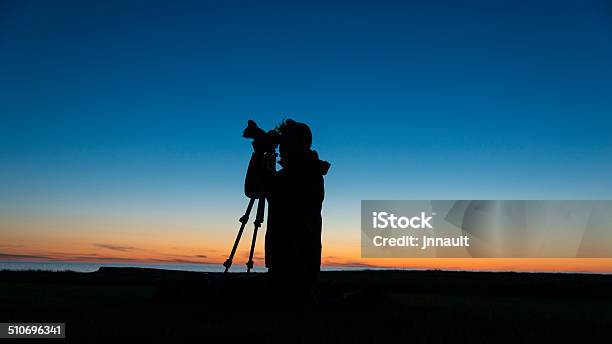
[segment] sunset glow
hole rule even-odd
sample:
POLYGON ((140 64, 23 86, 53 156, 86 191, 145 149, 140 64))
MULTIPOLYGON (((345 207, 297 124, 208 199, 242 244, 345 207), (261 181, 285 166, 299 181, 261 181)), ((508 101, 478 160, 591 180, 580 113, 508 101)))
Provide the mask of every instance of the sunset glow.
MULTIPOLYGON (((244 178, 253 147, 241 134, 250 118, 268 131, 288 117, 311 126, 313 150, 332 165, 325 177, 325 199, 323 205, 323 263, 327 266, 386 267, 426 269, 592 272, 612 272, 611 259, 362 259, 360 249, 360 201, 366 200, 612 200, 611 45, 608 10, 601 4, 513 6, 484 2, 469 6, 397 3, 385 7, 369 3, 342 4, 322 2, 306 5, 212 2, 143 4, 128 2, 75 2, 66 7, 45 0, 35 5, 9 1, 0 8, 0 260, 190 263, 218 264, 227 258, 246 205, 244 178)), ((256 264, 262 266, 265 223, 257 241, 256 264)), ((243 241, 235 263, 245 259, 249 239, 243 241)), ((244 237, 251 238, 252 217, 244 237)))

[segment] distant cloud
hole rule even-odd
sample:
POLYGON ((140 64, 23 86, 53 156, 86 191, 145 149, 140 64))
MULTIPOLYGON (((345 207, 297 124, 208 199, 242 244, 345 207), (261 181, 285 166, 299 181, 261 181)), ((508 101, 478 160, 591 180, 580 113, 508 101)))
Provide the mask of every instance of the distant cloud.
POLYGON ((75 256, 70 256, 69 259, 77 261, 86 260, 107 261, 111 262, 116 261, 124 261, 126 262, 137 261, 136 259, 119 257, 104 257, 96 255, 77 255, 75 256))
POLYGON ((17 248, 24 247, 24 245, 22 244, 0 244, 0 248, 17 248))
POLYGON ((167 263, 186 264, 212 264, 209 262, 205 262, 193 260, 185 259, 176 258, 172 259, 147 259, 147 261, 152 261, 162 263, 167 263))
MULTIPOLYGON (((209 256, 203 254, 195 255, 172 255, 167 257, 157 258, 146 258, 116 257, 111 254, 107 255, 93 252, 81 253, 77 254, 73 253, 59 252, 35 255, 25 254, 0 253, 0 259, 13 260, 42 259, 52 261, 87 261, 110 262, 150 262, 163 263, 186 264, 210 264, 213 263, 206 260, 203 260, 209 256)), ((93 246, 121 252, 134 251, 132 250, 145 251, 135 247, 110 244, 96 243, 92 243, 93 246)))
POLYGON ((322 265, 325 266, 351 267, 352 267, 375 268, 380 266, 378 266, 370 264, 360 261, 355 260, 349 261, 338 260, 332 259, 332 256, 325 256, 322 261, 322 265))
POLYGON ((39 255, 33 255, 13 254, 8 254, 0 253, 0 258, 15 259, 27 258, 42 259, 53 259, 52 257, 39 255))
POLYGON ((357 261, 349 261, 344 263, 338 264, 330 264, 328 265, 333 265, 351 267, 371 267, 373 268, 378 267, 378 266, 370 264, 357 261))
POLYGON ((129 246, 124 246, 111 244, 95 243, 91 245, 93 245, 94 246, 111 250, 126 252, 127 251, 136 250, 137 248, 129 246))

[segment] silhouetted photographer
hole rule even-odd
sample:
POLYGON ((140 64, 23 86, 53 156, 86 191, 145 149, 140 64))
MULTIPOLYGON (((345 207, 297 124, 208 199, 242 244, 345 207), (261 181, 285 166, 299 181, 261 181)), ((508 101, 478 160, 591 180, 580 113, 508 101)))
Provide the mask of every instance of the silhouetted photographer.
POLYGON ((245 180, 245 194, 251 198, 265 198, 269 204, 265 242, 265 262, 273 295, 282 300, 310 301, 314 299, 314 289, 320 269, 321 259, 322 204, 324 197, 324 177, 330 166, 328 162, 320 160, 316 151, 311 149, 312 135, 310 128, 306 124, 287 119, 273 130, 266 132, 259 128, 254 121, 249 121, 248 127, 244 130, 243 137, 253 138, 254 153, 251 158, 245 180), (276 147, 279 147, 281 170, 276 171, 276 147))

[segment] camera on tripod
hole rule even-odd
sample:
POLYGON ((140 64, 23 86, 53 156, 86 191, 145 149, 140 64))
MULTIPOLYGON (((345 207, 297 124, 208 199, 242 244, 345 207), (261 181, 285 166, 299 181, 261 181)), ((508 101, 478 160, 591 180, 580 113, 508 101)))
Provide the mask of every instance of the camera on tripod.
POLYGON ((243 137, 253 139, 253 145, 255 152, 264 154, 265 164, 267 170, 275 170, 276 166, 276 160, 277 156, 276 149, 281 141, 281 135, 277 128, 267 132, 257 126, 256 122, 252 120, 248 120, 248 124, 243 133, 243 137))
POLYGON ((254 120, 248 120, 248 124, 243 133, 243 138, 250 138, 254 140, 253 143, 255 150, 261 152, 274 152, 280 143, 281 139, 280 131, 274 129, 267 132, 260 128, 258 126, 254 120))
MULTIPOLYGON (((253 146, 256 153, 262 153, 265 160, 267 170, 275 170, 276 160, 277 155, 276 150, 281 140, 280 132, 276 130, 271 130, 267 132, 257 126, 253 120, 249 120, 247 127, 243 132, 243 137, 253 139, 253 146)), ((266 202, 265 197, 257 198, 251 196, 244 215, 238 220, 241 224, 236 238, 230 254, 228 258, 223 264, 225 268, 224 273, 227 273, 233 263, 233 259, 247 222, 256 199, 258 200, 256 217, 254 223, 254 229, 250 249, 249 258, 246 264, 248 275, 254 266, 253 257, 258 230, 261 226, 263 222, 266 202)))

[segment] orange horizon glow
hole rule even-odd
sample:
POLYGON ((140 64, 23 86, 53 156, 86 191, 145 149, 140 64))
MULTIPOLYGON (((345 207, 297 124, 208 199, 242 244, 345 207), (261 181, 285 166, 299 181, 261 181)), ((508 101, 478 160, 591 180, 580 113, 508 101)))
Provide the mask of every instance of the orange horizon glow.
MULTIPOLYGON (((322 267, 331 267, 387 268, 426 270, 496 271, 587 273, 612 273, 612 258, 362 258, 358 256, 347 256, 327 255, 322 258, 322 267)), ((63 262, 123 263, 164 264, 216 264, 221 265, 226 258, 226 254, 220 254, 213 256, 204 256, 190 255, 183 251, 171 253, 151 254, 152 251, 145 250, 141 252, 110 255, 105 255, 109 249, 101 248, 96 252, 89 252, 89 257, 78 252, 71 253, 46 251, 38 254, 31 250, 18 250, 12 249, 9 254, 5 249, 0 256, 0 261, 63 262)), ((233 263, 238 266, 246 261, 246 252, 237 252, 233 263)), ((256 251, 254 260, 257 266, 263 266, 263 255, 261 251, 256 251)))
MULTIPOLYGON (((226 259, 235 237, 232 231, 211 229, 207 230, 184 231, 179 235, 160 224, 159 229, 144 225, 132 227, 131 231, 113 232, 90 225, 95 230, 79 231, 77 226, 70 223, 53 224, 46 222, 42 225, 0 226, 0 261, 24 261, 125 263, 176 264, 221 264, 226 259), (43 228, 52 229, 52 233, 39 230, 43 228)), ((462 270, 477 271, 577 272, 594 273, 612 273, 612 258, 360 258, 360 237, 346 235, 344 230, 328 231, 324 231, 322 266, 333 267, 462 270)), ((250 235, 247 231, 235 256, 234 264, 241 265, 247 260, 250 235)), ((258 266, 263 266, 263 232, 257 243, 254 262, 258 266)))
MULTIPOLYGON (((345 267, 369 269, 383 268, 388 269, 427 270, 470 271, 537 272, 564 273, 612 273, 612 258, 606 258, 417 258, 411 259, 407 258, 395 259, 390 262, 383 259, 370 259, 353 260, 348 263, 342 263, 338 261, 322 262, 322 267, 345 267)), ((37 258, 5 258, 1 261, 30 262, 51 262, 116 263, 161 264, 201 264, 222 265, 224 260, 212 261, 206 261, 171 259, 106 258, 104 257, 88 259, 75 259, 68 257, 59 259, 37 258)), ((262 258, 255 260, 257 265, 263 265, 262 258)), ((236 265, 242 264, 242 260, 233 262, 236 265)))

